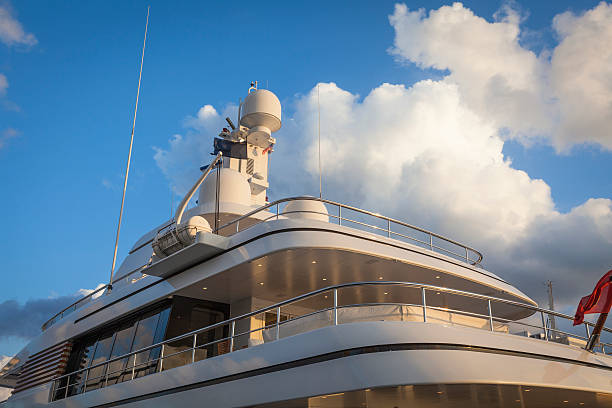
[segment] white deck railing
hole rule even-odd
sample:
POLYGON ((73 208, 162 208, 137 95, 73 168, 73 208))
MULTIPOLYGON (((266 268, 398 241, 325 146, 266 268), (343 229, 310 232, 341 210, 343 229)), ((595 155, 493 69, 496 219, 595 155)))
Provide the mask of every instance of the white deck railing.
MULTIPOLYGON (((554 317, 570 323, 574 317, 527 304, 489 296, 436 286, 404 282, 375 281, 350 283, 327 287, 218 323, 161 342, 61 376, 53 380, 50 400, 56 400, 146 375, 184 365, 259 344, 310 331, 320 327, 356 322, 388 320, 393 321, 437 323, 464 326, 513 335, 527 336, 551 342, 579 345, 586 342, 594 325, 588 322, 583 323, 584 335, 551 328, 549 323, 554 317), (262 323, 261 327, 251 328, 254 319, 262 323), (266 315, 273 318, 272 324, 266 324, 266 315), (389 301, 375 300, 388 295, 389 301), (120 369, 110 370, 111 366, 121 365, 120 369), (247 330, 239 331, 242 326, 248 326, 247 330), (355 303, 356 298, 367 300, 355 303)), ((597 348, 604 354, 612 350, 612 344, 600 342, 597 348)), ((612 334, 612 329, 604 328, 605 332, 612 334)))

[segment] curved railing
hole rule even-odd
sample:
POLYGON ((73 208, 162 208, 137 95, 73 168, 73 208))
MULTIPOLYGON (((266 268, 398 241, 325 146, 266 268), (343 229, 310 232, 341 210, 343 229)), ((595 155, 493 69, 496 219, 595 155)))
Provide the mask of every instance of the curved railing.
MULTIPOLYGON (((328 200, 309 196, 300 196, 277 200, 254 210, 231 221, 217 228, 214 233, 225 233, 225 235, 242 231, 260 222, 276 219, 295 213, 306 213, 330 217, 336 220, 339 226, 343 224, 358 227, 362 227, 377 234, 405 241, 435 252, 441 253, 466 262, 475 266, 479 265, 483 258, 480 252, 470 247, 443 236, 398 220, 365 210, 328 200), (307 200, 318 201, 336 208, 337 215, 330 212, 326 213, 311 211, 300 211, 280 212, 280 204, 300 200, 307 200), (358 220, 356 216, 350 217, 351 212, 357 214, 381 220, 383 225, 376 225, 358 220), (266 213, 267 216, 258 219, 256 223, 253 224, 254 216, 260 213, 266 213), (421 234, 421 239, 417 236, 407 234, 408 231, 421 234), (241 229, 240 223, 243 222, 243 227, 248 218, 247 227, 241 229), (272 214, 268 215, 271 208, 275 210, 272 214), (444 244, 449 245, 446 249, 444 244)), ((101 295, 111 286, 107 284, 73 303, 59 312, 41 326, 43 331, 67 315, 90 301, 92 297, 101 295)), ((116 283, 136 272, 143 270, 148 264, 140 267, 116 279, 116 283)), ((159 229, 158 233, 173 225, 173 223, 169 223, 159 229)), ((151 244, 151 240, 140 246, 151 244)))
MULTIPOLYGON (((106 293, 111 285, 106 284, 86 295, 63 309, 48 320, 41 326, 42 331, 44 331, 67 315, 75 311, 81 307, 89 303, 93 299, 103 295, 106 293)), ((117 286, 122 280, 126 279, 135 273, 143 270, 149 264, 145 264, 131 271, 116 279, 113 286, 117 286)))
MULTIPOLYGON (((550 322, 556 317, 570 324, 574 317, 528 304, 454 289, 416 283, 377 281, 341 284, 324 288, 221 322, 152 345, 61 376, 53 380, 50 400, 56 400, 157 372, 166 370, 223 354, 327 326, 354 322, 381 321, 425 322, 476 328, 511 335, 521 335, 552 342, 583 346, 586 342, 594 325, 587 322, 583 323, 584 335, 552 328, 550 322), (259 327, 252 328, 258 321, 259 327)), ((612 348, 612 344, 600 342, 598 348, 603 353, 612 348)), ((612 334, 612 329, 604 328, 604 332, 612 334)))
POLYGON ((302 196, 281 199, 270 203, 241 216, 219 227, 213 233, 236 233, 253 226, 253 216, 263 212, 268 213, 273 209, 272 214, 259 220, 261 222, 279 218, 296 213, 305 213, 329 217, 337 221, 338 225, 345 225, 362 227, 369 231, 392 238, 404 240, 439 253, 445 254, 473 265, 479 265, 483 258, 480 252, 468 246, 443 236, 413 225, 369 211, 328 200, 309 196, 302 196), (301 210, 297 211, 280 212, 280 204, 295 201, 302 201, 305 200, 318 201, 333 207, 335 211, 322 212, 301 210), (373 224, 357 219, 356 214, 383 221, 380 225, 373 224), (240 223, 248 220, 248 226, 240 230, 240 223), (449 245, 445 249, 442 245, 449 245), (409 236, 408 232, 414 234, 409 236))

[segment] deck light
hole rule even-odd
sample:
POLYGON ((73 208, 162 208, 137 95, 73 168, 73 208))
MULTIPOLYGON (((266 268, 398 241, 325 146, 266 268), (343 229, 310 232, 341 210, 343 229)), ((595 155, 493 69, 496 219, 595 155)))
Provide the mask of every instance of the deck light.
POLYGON ((264 266, 261 264, 256 265, 259 267, 260 267, 264 266))
POLYGON ((326 281, 328 279, 326 278, 322 278, 323 281, 326 281))
POLYGON ((526 389, 523 391, 528 392, 532 391, 530 390, 532 389, 526 389))
POLYGON ((436 279, 440 279, 440 276, 438 275, 435 276, 436 279))
POLYGON ((568 403, 569 401, 568 400, 564 400, 563 403, 568 403))
POLYGON ((314 264, 318 263, 317 262, 313 260, 311 263, 314 264))
POLYGON ((258 284, 263 286, 264 284, 264 282, 261 282, 258 284))
POLYGON ((201 288, 204 290, 205 290, 209 289, 206 287, 201 288))
POLYGON ((384 295, 388 295, 388 292, 384 292, 384 295))
POLYGON ((382 280, 383 280, 383 277, 381 276, 377 279, 382 280))
POLYGON ((437 390, 436 394, 440 395, 444 393, 442 391, 438 391, 437 390))

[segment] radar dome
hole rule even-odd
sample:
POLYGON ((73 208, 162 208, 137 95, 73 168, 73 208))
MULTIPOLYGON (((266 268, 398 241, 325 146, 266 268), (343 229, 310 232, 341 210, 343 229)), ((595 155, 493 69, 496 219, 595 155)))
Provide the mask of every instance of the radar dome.
POLYGON ((315 220, 320 221, 329 222, 329 218, 327 209, 323 202, 315 200, 295 200, 289 202, 284 208, 282 214, 286 216, 287 218, 315 220))
MULTIPOLYGON (((251 192, 249 184, 247 180, 242 174, 235 170, 228 168, 222 168, 220 175, 219 202, 229 202, 247 205, 251 205, 251 192)), ((217 177, 216 171, 213 171, 206 179, 200 188, 199 197, 199 204, 205 206, 210 205, 214 205, 216 201, 217 177)))
POLYGON ((240 124, 251 129, 252 132, 260 132, 265 133, 269 136, 273 132, 279 130, 281 126, 281 105, 279 100, 274 93, 264 89, 257 89, 249 93, 242 104, 241 113, 240 124))

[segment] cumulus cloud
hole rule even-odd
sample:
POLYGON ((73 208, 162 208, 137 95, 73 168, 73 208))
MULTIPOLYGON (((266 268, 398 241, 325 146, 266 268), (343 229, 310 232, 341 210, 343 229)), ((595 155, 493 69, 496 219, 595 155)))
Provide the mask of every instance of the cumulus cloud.
MULTIPOLYGON (((522 17, 508 8, 493 23, 485 20, 458 4, 431 12, 410 11, 404 6, 397 6, 390 20, 397 32, 393 53, 400 58, 427 67, 448 70, 448 75, 439 81, 426 80, 410 85, 382 84, 362 97, 331 83, 319 84, 322 134, 321 139, 325 197, 363 207, 423 226, 477 248, 485 254, 485 265, 540 301, 545 298, 544 280, 550 279, 556 282, 555 290, 558 306, 574 306, 577 299, 591 290, 593 284, 610 266, 610 249, 612 245, 612 199, 594 198, 563 214, 556 209, 549 184, 515 168, 502 151, 508 133, 526 142, 545 135, 559 148, 581 141, 576 138, 563 139, 557 132, 570 126, 558 120, 563 99, 548 93, 554 56, 548 61, 521 46, 519 25, 522 17)), ((271 190, 283 196, 318 191, 317 113, 317 87, 304 95, 296 95, 292 102, 296 112, 284 118, 283 129, 276 135, 279 141, 271 158, 271 190)), ((157 150, 156 159, 159 166, 175 185, 184 175, 172 167, 195 171, 210 150, 212 136, 223 126, 221 117, 212 106, 204 106, 196 116, 188 118, 186 135, 172 137, 169 148, 157 150)), ((577 33, 576 21, 585 22, 589 12, 581 16, 567 15, 556 20, 555 26, 564 32, 577 33)), ((599 4, 594 11, 608 6, 599 4)), ((570 34, 561 39, 560 47, 570 34)))
POLYGON ((0 4, 0 41, 9 46, 21 45, 22 46, 34 46, 38 41, 34 35, 25 31, 22 25, 13 15, 11 8, 5 3, 4 5, 0 4))
POLYGON ((548 138, 559 151, 569 149, 573 144, 592 143, 612 150, 612 134, 608 125, 612 117, 612 49, 608 46, 612 41, 612 6, 603 2, 580 16, 568 12, 555 17, 553 25, 560 38, 560 43, 554 48, 551 59, 549 49, 538 55, 521 45, 520 14, 507 6, 497 16, 497 21, 490 22, 476 15, 459 2, 426 13, 423 9, 411 11, 403 4, 397 5, 389 20, 396 32, 392 54, 404 61, 414 63, 421 67, 449 70, 445 80, 457 85, 466 104, 479 115, 491 119, 500 130, 507 130, 509 135, 529 144, 533 139, 548 138))
POLYGON ((153 147, 155 152, 154 157, 155 162, 169 180, 173 191, 179 195, 184 195, 197 179, 199 175, 199 167, 208 164, 212 159, 212 140, 220 131, 223 127, 227 127, 225 117, 235 118, 237 114, 237 106, 229 104, 223 109, 220 115, 212 105, 205 105, 199 109, 195 116, 188 116, 183 123, 186 130, 184 135, 176 134, 170 139, 168 148, 153 147))

